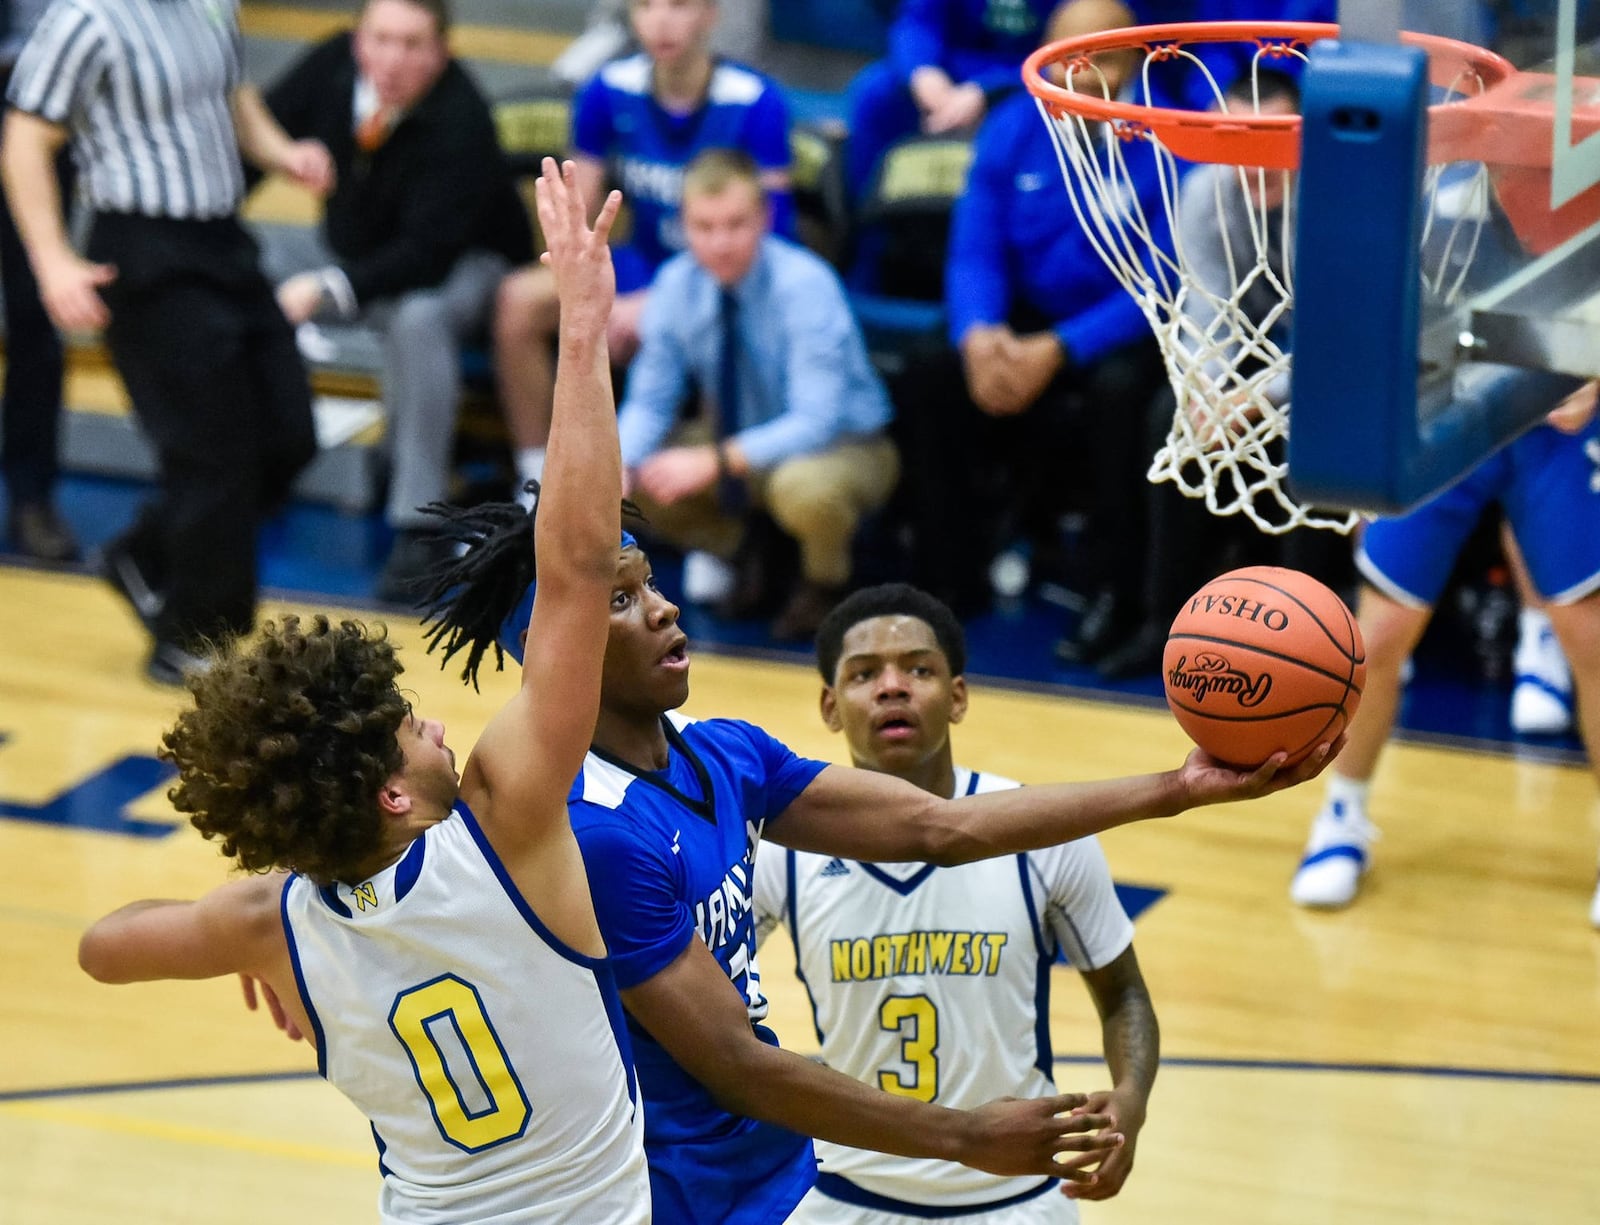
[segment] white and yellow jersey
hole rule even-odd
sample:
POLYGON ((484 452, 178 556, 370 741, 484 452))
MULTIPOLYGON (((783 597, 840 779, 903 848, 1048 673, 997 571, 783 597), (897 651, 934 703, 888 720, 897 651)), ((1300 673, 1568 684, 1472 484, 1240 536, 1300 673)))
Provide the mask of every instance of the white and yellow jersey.
POLYGON ((642 1143, 643 1121, 621 1009, 608 962, 572 951, 545 928, 513 883, 472 814, 460 803, 450 817, 420 836, 399 862, 363 883, 322 888, 297 875, 285 886, 283 913, 301 995, 314 1029, 321 1074, 355 1103, 371 1121, 379 1152, 381 1221, 422 1225, 525 1225, 576 1221, 642 1225, 650 1220, 649 1188, 642 1143))
MULTIPOLYGON (((1059 949, 1079 969, 1103 967, 1130 946, 1133 928, 1116 895, 1099 842, 1088 838, 1062 846, 947 868, 921 864, 868 864, 765 844, 756 858, 756 904, 762 932, 782 923, 795 941, 799 974, 811 1001, 823 1059, 829 1066, 890 1092, 963 1109, 1003 1096, 1038 1097, 1054 1093, 1049 1023, 1050 968, 1059 949)), ((822 1177, 817 1190, 866 1206, 891 1208, 893 1203, 946 1207, 999 1204, 1037 1192, 1066 1202, 1038 1178, 1002 1178, 947 1162, 891 1156, 817 1141, 822 1177)), ((956 769, 956 795, 975 794, 1017 787, 1015 781, 956 769)))

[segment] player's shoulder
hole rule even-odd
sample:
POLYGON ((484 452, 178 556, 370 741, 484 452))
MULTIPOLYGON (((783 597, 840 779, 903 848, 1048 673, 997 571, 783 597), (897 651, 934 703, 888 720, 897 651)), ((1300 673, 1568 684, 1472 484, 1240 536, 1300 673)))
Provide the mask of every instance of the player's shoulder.
POLYGON ((744 720, 726 717, 696 718, 674 710, 666 716, 686 745, 698 751, 709 749, 716 751, 743 751, 751 746, 772 739, 764 730, 744 720))
POLYGON ((714 106, 749 107, 767 96, 781 97, 781 91, 776 81, 758 70, 732 60, 717 60, 708 87, 707 100, 714 106))
POLYGON ((646 54, 639 53, 611 61, 602 66, 587 88, 603 90, 626 96, 639 97, 649 96, 653 72, 652 62, 646 54))
POLYGON ((45 14, 53 20, 59 21, 62 17, 83 21, 91 28, 105 34, 115 34, 116 27, 112 20, 111 5, 107 0, 51 0, 45 14))
POLYGON ((769 270, 773 292, 782 295, 798 296, 808 301, 820 294, 837 296, 842 303, 844 296, 843 285, 836 270, 818 254, 795 242, 778 235, 768 235, 763 240, 761 258, 769 270))

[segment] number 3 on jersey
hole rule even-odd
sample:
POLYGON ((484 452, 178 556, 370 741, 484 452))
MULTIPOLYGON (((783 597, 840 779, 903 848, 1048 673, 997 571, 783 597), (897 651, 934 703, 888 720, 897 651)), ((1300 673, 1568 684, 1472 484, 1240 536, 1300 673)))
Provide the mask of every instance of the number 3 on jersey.
POLYGON ((927 1102, 935 1100, 938 1086, 938 1022, 936 1006, 927 995, 891 996, 884 1001, 879 1010, 880 1028, 901 1036, 901 1062, 910 1067, 909 1078, 902 1070, 888 1069, 878 1071, 878 1086, 885 1091, 927 1102))
POLYGON ((408 1052, 419 1084, 430 1102, 438 1128, 447 1141, 468 1152, 476 1152, 520 1135, 528 1122, 530 1106, 474 986, 449 974, 399 994, 389 1016, 390 1027, 408 1052), (465 1089, 484 1105, 476 1111, 467 1103, 465 1089))

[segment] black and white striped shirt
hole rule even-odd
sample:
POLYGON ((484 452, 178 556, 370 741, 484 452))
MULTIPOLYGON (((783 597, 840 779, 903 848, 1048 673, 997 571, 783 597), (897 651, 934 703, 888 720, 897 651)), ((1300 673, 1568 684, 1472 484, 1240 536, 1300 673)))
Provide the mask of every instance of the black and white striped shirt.
POLYGON ((237 0, 53 0, 18 60, 7 97, 13 107, 69 129, 82 183, 95 210, 173 218, 218 218, 234 213, 244 187, 230 101, 243 76, 237 0))

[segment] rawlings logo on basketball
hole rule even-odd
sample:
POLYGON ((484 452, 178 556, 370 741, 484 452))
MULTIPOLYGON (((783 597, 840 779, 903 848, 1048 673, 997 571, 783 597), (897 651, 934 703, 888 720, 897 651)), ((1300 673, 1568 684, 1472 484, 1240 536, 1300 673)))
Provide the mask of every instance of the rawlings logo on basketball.
POLYGON ((1181 656, 1167 675, 1168 690, 1187 690, 1198 704, 1211 694, 1234 696, 1241 707, 1252 707, 1260 704, 1269 693, 1272 683, 1271 674, 1264 672, 1255 677, 1231 665, 1225 656, 1211 652, 1203 652, 1196 655, 1191 665, 1187 656, 1181 656))

